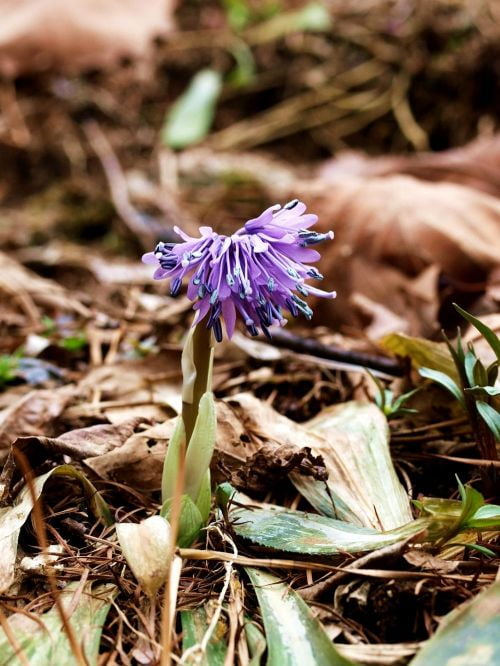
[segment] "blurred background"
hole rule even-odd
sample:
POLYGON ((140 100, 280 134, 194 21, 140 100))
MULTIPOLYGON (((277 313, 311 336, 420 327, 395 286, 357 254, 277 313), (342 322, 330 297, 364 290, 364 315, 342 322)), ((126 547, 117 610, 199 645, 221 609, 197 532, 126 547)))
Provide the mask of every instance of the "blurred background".
POLYGON ((25 338, 26 326, 60 315, 61 305, 44 282, 30 287, 28 277, 49 279, 53 289, 80 304, 61 308, 88 319, 97 309, 115 318, 151 313, 162 306, 156 296, 167 294, 167 284, 152 284, 150 271, 138 259, 160 239, 171 238, 174 223, 194 233, 201 222, 227 234, 270 204, 299 197, 319 216, 321 227, 335 230, 336 240, 323 250, 322 270, 327 287, 338 289, 338 301, 321 305, 313 323, 367 345, 393 330, 430 337, 458 323, 450 304, 455 299, 480 314, 496 314, 500 297, 500 140, 496 134, 500 93, 500 4, 492 0, 189 0, 0 0, 0 230, 3 351, 13 352, 25 338))

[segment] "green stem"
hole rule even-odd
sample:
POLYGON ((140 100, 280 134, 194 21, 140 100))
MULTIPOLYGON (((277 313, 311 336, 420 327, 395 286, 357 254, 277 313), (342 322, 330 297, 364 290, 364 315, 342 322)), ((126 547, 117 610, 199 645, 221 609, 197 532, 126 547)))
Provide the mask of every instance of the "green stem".
POLYGON ((184 381, 182 415, 185 427, 186 437, 186 443, 188 444, 192 435, 198 413, 200 399, 204 393, 211 390, 211 381, 213 354, 212 335, 211 330, 206 328, 206 323, 202 321, 194 327, 183 353, 183 365, 184 381))

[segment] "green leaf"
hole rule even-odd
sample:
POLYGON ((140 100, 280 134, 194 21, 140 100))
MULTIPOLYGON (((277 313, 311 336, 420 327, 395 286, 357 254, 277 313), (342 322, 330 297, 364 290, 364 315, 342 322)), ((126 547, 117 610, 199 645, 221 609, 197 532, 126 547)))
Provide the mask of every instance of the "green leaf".
POLYGON ((234 87, 241 88, 246 86, 253 82, 256 70, 255 61, 251 49, 242 41, 237 43, 231 51, 236 63, 235 67, 232 69, 227 78, 228 82, 234 87))
POLYGON ((202 481, 201 488, 195 503, 199 510, 205 524, 208 520, 212 504, 211 479, 210 469, 208 469, 202 481))
MULTIPOLYGON (((69 666, 77 663, 62 625, 58 610, 55 606, 44 614, 32 612, 15 613, 8 618, 9 627, 30 666, 69 666)), ((99 659, 99 648, 102 630, 116 590, 112 584, 92 587, 88 583, 82 593, 78 593, 79 583, 70 583, 61 594, 61 600, 77 639, 84 648, 88 666, 97 666, 99 659), (77 605, 73 608, 73 600, 77 605)), ((20 663, 4 631, 0 631, 0 666, 13 666, 20 663)))
POLYGON ((486 340, 494 352, 498 360, 500 361, 500 339, 491 328, 490 328, 479 319, 470 314, 455 303, 454 304, 455 309, 471 324, 479 331, 486 340))
POLYGON ((494 361, 487 369, 487 377, 488 379, 487 383, 492 386, 495 385, 498 375, 500 362, 498 361, 494 361))
POLYGON ((470 350, 466 352, 464 360, 464 367, 467 379, 470 386, 474 386, 477 382, 475 378, 475 374, 474 371, 475 367, 478 362, 477 356, 470 350))
MULTIPOLYGON (((14 567, 16 559, 18 539, 20 531, 32 510, 33 506, 33 500, 29 487, 25 485, 16 497, 12 506, 0 508, 0 592, 4 591, 10 586, 14 579, 14 567)), ((39 498, 48 479, 53 476, 70 476, 80 483, 85 494, 90 507, 94 513, 104 525, 111 525, 114 521, 108 506, 91 482, 80 472, 70 465, 62 465, 51 470, 45 474, 36 478, 32 482, 35 498, 39 498)))
POLYGON ((339 654, 320 623, 312 614, 308 607, 298 594, 276 577, 263 571, 249 567, 245 569, 255 590, 261 610, 265 629, 268 652, 266 666, 353 666, 353 663, 339 654))
POLYGON ((174 149, 181 149, 199 142, 208 134, 214 117, 216 104, 222 87, 221 75, 214 70, 204 69, 196 74, 189 84, 188 88, 174 104, 167 117, 162 133, 162 139, 167 146, 174 149))
POLYGON ((493 434, 497 442, 500 442, 500 413, 493 407, 487 403, 483 401, 476 401, 476 406, 479 413, 481 417, 488 427, 493 434))
POLYGON ((379 343, 385 350, 402 357, 410 357, 410 358, 415 369, 425 367, 442 372, 458 383, 459 377, 451 354, 445 343, 439 343, 416 337, 412 337, 401 333, 393 333, 384 337, 379 343))
POLYGON ((223 4, 229 24, 234 30, 238 31, 244 28, 248 23, 251 17, 251 9, 247 1, 248 0, 223 0, 223 4))
POLYGON ((185 491, 196 503, 206 479, 207 471, 209 470, 215 446, 217 425, 213 393, 209 390, 200 398, 198 413, 192 435, 186 452, 185 463, 185 491))
POLYGON ((209 606, 205 605, 195 609, 182 611, 180 612, 183 634, 182 647, 183 653, 181 661, 188 666, 224 666, 227 650, 227 642, 226 637, 227 631, 227 627, 222 618, 218 621, 203 653, 201 650, 193 650, 194 646, 198 646, 204 637, 211 619, 207 610, 209 606), (189 654, 185 653, 190 650, 189 654))
POLYGON ((460 543, 456 541, 453 541, 453 546, 460 546, 472 551, 476 551, 483 555, 494 558, 496 558, 496 554, 490 549, 484 546, 474 543, 460 543))
MULTIPOLYGON (((178 547, 190 547, 197 538, 204 523, 203 518, 197 506, 188 495, 182 495, 181 502, 177 540, 178 547)), ((172 505, 172 500, 168 499, 163 505, 160 512, 160 515, 170 521, 172 505)))
POLYGON ((88 343, 88 339, 85 332, 81 332, 71 336, 65 337, 58 342, 58 346, 67 350, 68 351, 79 351, 85 347, 88 343))
POLYGON ((425 529, 427 520, 412 521, 406 525, 386 532, 382 532, 371 528, 361 527, 346 522, 309 513, 278 508, 254 509, 239 507, 229 511, 233 531, 236 535, 249 541, 256 546, 270 550, 314 556, 330 556, 346 552, 353 553, 372 551, 416 535, 425 529))
POLYGON ((497 666, 500 662, 500 582, 495 582, 481 592, 470 601, 463 604, 446 616, 431 639, 426 642, 421 650, 414 659, 410 662, 410 666, 470 666, 476 665, 487 666, 497 666))
POLYGON ((500 506, 491 504, 484 504, 475 511, 465 524, 465 528, 470 528, 482 530, 483 529, 496 529, 500 527, 500 506))
POLYGON ((176 489, 181 463, 181 458, 184 454, 186 437, 184 424, 182 416, 178 415, 175 427, 169 442, 163 466, 162 477, 162 490, 161 495, 163 504, 172 499, 175 495, 176 489))
POLYGON ((455 381, 448 375, 442 372, 425 367, 419 369, 419 374, 425 378, 430 379, 443 387, 447 390, 459 401, 462 406, 465 406, 464 397, 462 391, 455 381))

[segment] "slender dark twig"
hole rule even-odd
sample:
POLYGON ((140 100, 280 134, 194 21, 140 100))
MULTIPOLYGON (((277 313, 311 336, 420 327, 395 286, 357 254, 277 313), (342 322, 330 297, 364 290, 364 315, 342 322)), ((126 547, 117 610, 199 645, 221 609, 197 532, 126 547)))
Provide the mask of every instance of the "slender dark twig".
POLYGON ((332 345, 327 345, 310 338, 304 338, 285 330, 279 329, 272 332, 273 342, 278 347, 285 348, 300 353, 340 362, 351 365, 361 366, 380 371, 392 376, 398 377, 404 375, 404 370, 401 364, 398 360, 387 357, 374 355, 367 353, 344 349, 340 347, 332 345))

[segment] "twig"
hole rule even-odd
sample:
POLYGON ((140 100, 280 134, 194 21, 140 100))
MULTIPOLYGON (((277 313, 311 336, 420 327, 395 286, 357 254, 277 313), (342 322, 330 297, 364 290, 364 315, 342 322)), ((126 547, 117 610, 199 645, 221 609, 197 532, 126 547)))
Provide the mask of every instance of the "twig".
POLYGON ((83 130, 91 146, 101 163, 107 179, 112 200, 117 212, 123 221, 145 249, 151 249, 155 242, 157 235, 145 218, 130 202, 126 179, 118 159, 109 141, 96 121, 88 121, 83 124, 83 130))
POLYGON ((398 377, 403 375, 403 369, 399 361, 391 358, 381 356, 377 356, 363 352, 348 350, 332 345, 327 345, 310 338, 304 338, 284 330, 283 329, 273 330, 272 334, 275 345, 279 347, 288 349, 300 353, 304 353, 313 356, 341 362, 347 365, 354 365, 360 367, 365 367, 383 372, 391 376, 398 377))
POLYGON ((464 575, 442 574, 430 572, 417 572, 397 570, 373 569, 358 569, 351 567, 343 567, 313 562, 265 558, 255 558, 244 556, 235 556, 225 552, 205 550, 190 548, 179 548, 177 552, 182 559, 193 560, 205 560, 230 561, 244 566, 263 567, 267 568, 324 571, 334 571, 342 573, 371 578, 400 579, 423 579, 427 578, 466 581, 480 581, 488 582, 494 580, 494 575, 485 574, 472 577, 464 575))

